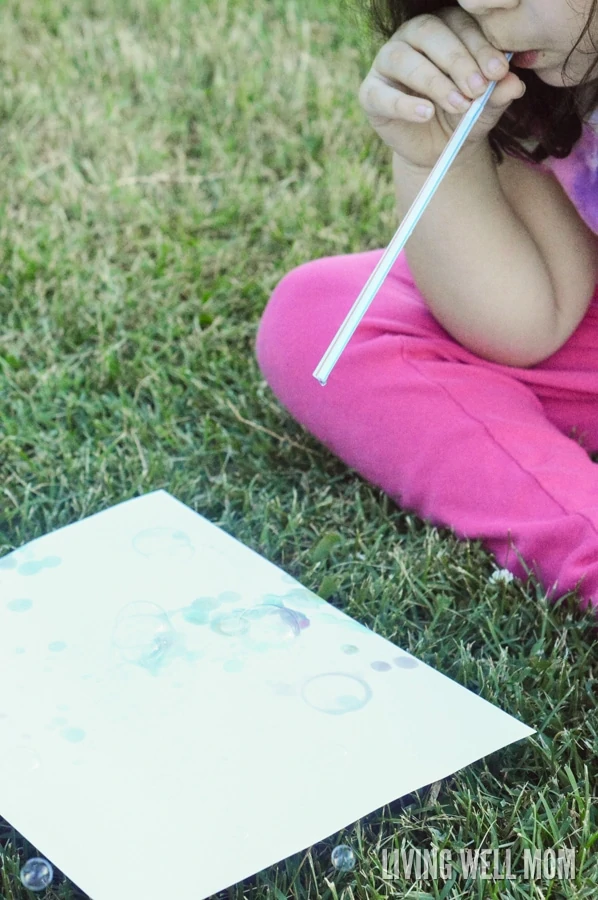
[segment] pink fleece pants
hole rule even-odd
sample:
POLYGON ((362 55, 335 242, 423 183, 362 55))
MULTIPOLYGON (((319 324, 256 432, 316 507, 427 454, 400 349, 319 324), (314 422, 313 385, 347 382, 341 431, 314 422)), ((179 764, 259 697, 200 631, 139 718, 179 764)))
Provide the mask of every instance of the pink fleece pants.
POLYGON ((388 494, 402 508, 411 510, 435 525, 451 528, 459 538, 480 540, 501 566, 523 580, 532 572, 552 601, 577 588, 585 610, 592 603, 598 614, 598 466, 589 457, 598 451, 598 285, 586 317, 564 346, 548 359, 526 370, 487 361, 464 348, 434 318, 414 282, 402 251, 324 387, 311 375, 381 256, 383 249, 310 261, 292 270, 278 283, 260 322, 256 346, 258 364, 271 389, 290 414, 345 463, 388 494))

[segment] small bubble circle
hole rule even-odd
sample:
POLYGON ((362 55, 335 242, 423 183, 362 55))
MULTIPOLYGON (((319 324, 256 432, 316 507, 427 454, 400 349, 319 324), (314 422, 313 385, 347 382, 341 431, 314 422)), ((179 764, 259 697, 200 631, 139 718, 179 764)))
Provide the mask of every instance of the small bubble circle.
POLYGON ((53 868, 47 860, 35 857, 27 861, 20 871, 20 879, 23 885, 29 890, 36 892, 46 889, 51 883, 53 879, 53 868))
POLYGON ((359 648, 355 645, 350 644, 346 644, 341 647, 343 653, 348 655, 352 655, 359 652, 359 648))
POLYGON ((371 663, 371 668, 376 671, 387 671, 391 670, 391 665, 383 661, 378 660, 371 663))
POLYGON ((334 867, 340 872, 350 871, 355 867, 356 859, 354 852, 348 845, 338 845, 333 850, 331 856, 331 860, 334 867))
POLYGON ((412 657, 405 655, 407 656, 401 656, 394 658, 393 663, 398 667, 404 669, 413 669, 419 665, 418 661, 412 657))

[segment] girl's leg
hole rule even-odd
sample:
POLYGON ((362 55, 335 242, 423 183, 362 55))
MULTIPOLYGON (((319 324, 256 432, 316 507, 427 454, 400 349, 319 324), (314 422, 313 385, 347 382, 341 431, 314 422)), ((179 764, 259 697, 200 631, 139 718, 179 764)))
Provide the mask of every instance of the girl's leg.
POLYGON ((413 281, 402 253, 323 388, 311 374, 383 252, 370 252, 318 259, 294 269, 280 281, 264 313, 257 338, 257 357, 265 379, 290 413, 348 465, 389 494, 399 504, 435 524, 451 527, 458 537, 481 540, 502 566, 524 579, 527 574, 518 554, 554 600, 578 587, 585 607, 591 602, 598 608, 598 468, 578 443, 564 433, 580 425, 588 450, 598 449, 598 297, 588 317, 560 352, 533 369, 518 369, 484 361, 458 344, 432 316, 413 281))

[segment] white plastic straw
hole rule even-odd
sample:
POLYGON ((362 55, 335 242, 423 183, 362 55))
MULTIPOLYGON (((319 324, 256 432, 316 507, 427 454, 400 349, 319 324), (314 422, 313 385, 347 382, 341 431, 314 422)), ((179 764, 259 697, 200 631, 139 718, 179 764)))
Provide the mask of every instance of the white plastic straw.
MULTIPOLYGON (((373 300, 424 211, 481 113, 498 82, 491 82, 483 95, 473 102, 471 106, 458 125, 383 255, 313 373, 314 377, 324 386, 329 376, 369 306, 373 300)), ((514 53, 506 53, 506 57, 509 62, 514 53)))

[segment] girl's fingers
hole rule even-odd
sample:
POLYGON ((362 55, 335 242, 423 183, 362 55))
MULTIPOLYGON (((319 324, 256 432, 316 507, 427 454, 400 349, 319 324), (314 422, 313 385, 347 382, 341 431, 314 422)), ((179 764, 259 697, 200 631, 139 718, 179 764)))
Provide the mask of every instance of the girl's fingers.
POLYGON ((448 112, 465 112, 469 105, 456 106, 448 100, 450 92, 456 90, 467 99, 474 99, 482 95, 488 87, 489 80, 478 63, 477 56, 482 60, 484 68, 488 69, 490 60, 496 56, 503 64, 501 69, 493 76, 493 80, 498 80, 508 73, 509 69, 505 56, 490 46, 473 18, 460 9, 446 10, 442 13, 451 23, 450 27, 437 15, 420 15, 406 22, 380 51, 374 63, 375 67, 383 76, 405 85, 421 95, 426 96, 438 103, 448 112), (459 27, 459 35, 451 29, 459 27))
POLYGON ((509 65, 504 52, 495 48, 486 38, 475 19, 459 6, 440 9, 434 14, 448 25, 459 37, 475 61, 480 72, 489 81, 501 80, 509 72, 509 65), (500 63, 498 67, 491 66, 496 62, 500 63))
MULTIPOLYGON (((359 93, 359 102, 374 127, 385 125, 392 121, 405 120, 420 123, 431 120, 434 115, 434 105, 422 98, 405 93, 392 86, 372 71, 367 79, 362 83, 359 93), (423 110, 430 110, 428 115, 422 114, 423 110)), ((451 112, 455 111, 451 106, 451 112)))
POLYGON ((441 71, 435 60, 432 61, 418 50, 403 41, 394 40, 385 45, 389 52, 381 54, 375 65, 377 71, 386 78, 410 89, 417 95, 418 102, 422 103, 427 98, 447 112, 453 114, 466 112, 471 104, 471 100, 457 89, 456 82, 441 71))

